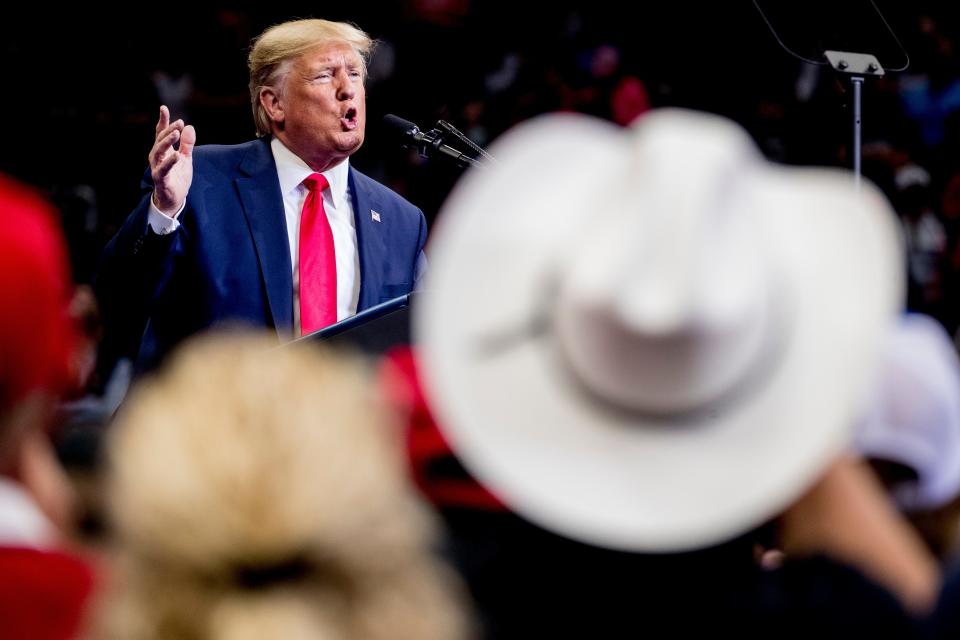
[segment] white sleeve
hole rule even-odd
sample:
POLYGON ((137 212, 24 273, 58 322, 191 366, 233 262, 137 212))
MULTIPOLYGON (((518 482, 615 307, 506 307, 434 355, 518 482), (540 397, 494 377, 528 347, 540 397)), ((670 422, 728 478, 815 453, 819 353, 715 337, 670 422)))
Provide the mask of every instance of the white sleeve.
POLYGON ((172 217, 163 214, 155 205, 151 194, 148 216, 148 223, 153 232, 159 235, 166 235, 172 233, 178 229, 180 224, 177 218, 184 209, 186 203, 184 202, 172 217))

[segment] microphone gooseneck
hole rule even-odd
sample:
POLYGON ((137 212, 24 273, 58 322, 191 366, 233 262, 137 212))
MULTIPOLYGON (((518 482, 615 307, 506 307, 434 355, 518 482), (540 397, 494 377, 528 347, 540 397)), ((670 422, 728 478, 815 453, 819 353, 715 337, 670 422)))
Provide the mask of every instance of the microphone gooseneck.
POLYGON ((417 149, 421 156, 429 158, 440 157, 452 160, 463 167, 474 166, 482 166, 479 160, 444 143, 445 132, 437 127, 426 132, 422 131, 416 124, 393 114, 386 114, 383 119, 386 126, 395 134, 399 136, 404 146, 417 149))

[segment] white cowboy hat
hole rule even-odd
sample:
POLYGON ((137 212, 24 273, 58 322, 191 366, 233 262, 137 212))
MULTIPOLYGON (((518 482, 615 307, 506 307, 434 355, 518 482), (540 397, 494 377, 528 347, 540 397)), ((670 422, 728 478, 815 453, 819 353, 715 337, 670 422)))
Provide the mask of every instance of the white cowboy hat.
POLYGON ((468 469, 516 512, 549 529, 592 544, 627 550, 665 551, 689 549, 723 541, 765 521, 789 504, 846 444, 881 339, 899 309, 903 288, 901 247, 895 219, 881 194, 867 184, 858 197, 849 173, 784 168, 766 162, 740 127, 717 116, 665 109, 643 117, 630 131, 580 115, 552 115, 521 125, 501 138, 492 150, 498 165, 468 174, 451 195, 432 238, 429 292, 415 311, 415 339, 422 351, 425 383, 441 427, 468 469))

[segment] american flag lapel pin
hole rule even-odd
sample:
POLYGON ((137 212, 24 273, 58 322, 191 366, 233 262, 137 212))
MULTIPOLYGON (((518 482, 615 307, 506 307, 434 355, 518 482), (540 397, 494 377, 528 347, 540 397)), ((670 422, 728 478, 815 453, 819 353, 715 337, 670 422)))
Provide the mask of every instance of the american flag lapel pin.
POLYGON ((374 222, 381 222, 381 217, 380 213, 376 211, 371 209, 370 214, 371 212, 371 217, 374 222))

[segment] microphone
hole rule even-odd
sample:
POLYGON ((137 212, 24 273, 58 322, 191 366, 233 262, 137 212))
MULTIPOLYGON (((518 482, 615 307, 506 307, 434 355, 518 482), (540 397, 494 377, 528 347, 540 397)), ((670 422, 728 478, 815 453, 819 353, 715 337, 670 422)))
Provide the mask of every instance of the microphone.
POLYGON ((463 166, 474 166, 479 164, 474 158, 445 144, 443 140, 444 132, 436 128, 424 133, 416 124, 393 114, 386 114, 383 119, 388 128, 400 136, 406 146, 417 148, 421 156, 426 157, 438 156, 452 160, 463 166))

